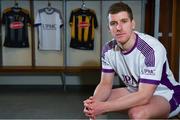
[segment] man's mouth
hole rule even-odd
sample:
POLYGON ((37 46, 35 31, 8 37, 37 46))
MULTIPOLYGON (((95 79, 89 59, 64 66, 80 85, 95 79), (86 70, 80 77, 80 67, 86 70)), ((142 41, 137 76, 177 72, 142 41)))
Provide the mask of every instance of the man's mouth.
POLYGON ((116 34, 116 37, 122 37, 126 34, 124 33, 120 33, 116 34))

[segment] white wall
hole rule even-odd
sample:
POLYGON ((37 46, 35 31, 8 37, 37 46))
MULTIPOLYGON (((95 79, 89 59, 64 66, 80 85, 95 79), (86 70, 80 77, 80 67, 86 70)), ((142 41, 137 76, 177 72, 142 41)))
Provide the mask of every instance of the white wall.
MULTIPOLYGON (((74 66, 83 64, 84 60, 88 60, 90 57, 91 61, 95 61, 96 62, 91 62, 91 64, 99 65, 100 63, 100 55, 99 57, 101 50, 100 51, 101 46, 100 44, 102 41, 102 45, 107 41, 111 39, 111 37, 108 31, 107 30, 107 21, 106 17, 107 7, 112 3, 116 1, 105 1, 107 0, 102 1, 102 6, 100 6, 100 1, 87 1, 89 0, 85 1, 87 7, 94 9, 96 11, 98 20, 99 27, 96 31, 96 37, 95 50, 92 52, 89 51, 87 55, 84 51, 79 51, 70 49, 66 47, 67 51, 67 55, 68 61, 67 59, 67 64, 71 66, 71 65, 74 66), (102 8, 102 17, 100 13, 100 12, 100 8, 102 8), (81 58, 79 61, 75 59, 80 58, 81 58), (75 60, 75 62, 72 62, 72 60, 75 60), (82 53, 84 57, 82 57, 82 53)), ((23 84, 21 85, 28 84, 38 85, 40 84, 44 85, 45 84, 56 85, 60 85, 62 84, 61 77, 60 75, 31 75, 27 74, 17 75, 10 76, 9 74, 1 74, 0 77, 0 84, 4 84, 2 85, 9 84, 23 84)), ((78 76, 65 76, 67 86, 68 85, 91 84, 95 84, 99 83, 100 73, 87 73, 89 74, 85 74, 78 76)), ((132 7, 136 23, 137 23, 137 30, 142 31, 143 31, 144 25, 143 16, 144 18, 144 3, 140 0, 126 0, 125 2, 129 4, 132 7)), ((81 5, 81 0, 73 1, 69 1, 67 0, 65 4, 66 9, 67 13, 65 13, 67 18, 66 23, 67 30, 69 29, 68 21, 70 10, 73 8, 82 6, 81 5)), ((3 4, 1 4, 1 8, 5 8, 7 6, 12 6, 14 2, 14 1, 1 0, 3 4)), ((40 1, 40 2, 36 1, 35 8, 36 6, 35 13, 38 6, 43 6, 45 2, 46 4, 48 1, 44 2, 40 1)), ((67 32, 66 36, 67 44, 68 44, 69 35, 68 31, 67 32)), ((114 83, 117 84, 119 83, 118 79, 115 79, 114 83)), ((36 49, 37 55, 42 54, 40 55, 44 56, 43 53, 39 53, 36 49)), ((25 3, 21 2, 19 6, 24 6, 23 4, 25 3)), ((4 62, 8 62, 7 64, 9 64, 9 62, 4 59, 4 62)), ((28 6, 27 2, 26 0, 25 6, 28 6)), ((59 5, 61 6, 64 4, 60 3, 59 5)), ((55 3, 53 1, 52 7, 55 3)), ((28 66, 30 62, 31 61, 28 61, 28 66)), ((61 53, 59 57, 62 57, 61 53)), ((62 63, 64 61, 61 61, 61 65, 62 63)), ((57 4, 56 7, 58 6, 59 7, 57 4)))

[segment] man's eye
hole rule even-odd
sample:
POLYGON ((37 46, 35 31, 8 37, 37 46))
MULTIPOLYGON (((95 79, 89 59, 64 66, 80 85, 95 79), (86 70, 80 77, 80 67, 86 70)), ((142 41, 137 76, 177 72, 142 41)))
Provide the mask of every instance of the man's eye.
POLYGON ((114 26, 118 23, 114 22, 110 22, 111 27, 112 26, 114 26))
POLYGON ((128 20, 122 20, 122 23, 124 23, 128 22, 128 20))

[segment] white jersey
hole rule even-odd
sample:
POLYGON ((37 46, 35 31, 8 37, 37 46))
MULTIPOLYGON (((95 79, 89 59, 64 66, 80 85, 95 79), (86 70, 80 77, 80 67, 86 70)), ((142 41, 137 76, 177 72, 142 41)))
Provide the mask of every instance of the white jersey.
POLYGON ((176 82, 170 69, 169 66, 166 54, 166 51, 163 45, 156 39, 146 34, 135 32, 136 34, 136 40, 135 44, 132 49, 125 53, 122 52, 120 48, 117 44, 116 40, 113 40, 107 43, 104 47, 102 53, 102 72, 110 73, 113 72, 117 73, 121 79, 125 84, 129 90, 133 92, 138 90, 139 83, 143 83, 152 84, 158 85, 156 90, 154 94, 156 95, 163 94, 168 94, 167 98, 171 105, 171 111, 173 111, 180 103, 180 96, 178 99, 178 97, 180 93, 180 84, 176 82))
POLYGON ((60 28, 63 24, 61 15, 60 11, 55 8, 44 8, 39 10, 38 9, 38 13, 35 20, 35 25, 38 26, 38 49, 41 50, 61 50, 61 35, 60 28))

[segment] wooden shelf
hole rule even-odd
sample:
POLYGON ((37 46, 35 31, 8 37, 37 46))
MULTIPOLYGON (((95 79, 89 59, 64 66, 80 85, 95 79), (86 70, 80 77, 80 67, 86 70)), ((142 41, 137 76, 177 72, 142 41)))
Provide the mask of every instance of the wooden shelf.
POLYGON ((100 71, 101 67, 99 66, 79 66, 75 67, 77 66, 72 67, 66 66, 67 67, 61 66, 57 67, 45 66, 31 67, 33 66, 2 66, 4 67, 0 67, 0 73, 62 73, 60 72, 65 73, 73 73, 71 74, 76 73, 87 72, 100 71))
POLYGON ((48 72, 52 73, 53 71, 53 73, 64 72, 65 68, 63 67, 54 67, 44 66, 46 67, 42 66, 44 67, 39 67, 25 66, 3 66, 5 67, 0 67, 0 73, 9 73, 13 72, 13 73, 17 72, 22 73, 29 73, 27 72, 32 73, 30 72, 35 73, 37 72, 38 73, 48 72))
POLYGON ((79 66, 75 67, 77 66, 74 67, 70 66, 72 67, 68 66, 69 67, 66 67, 65 73, 69 74, 67 73, 72 74, 86 72, 100 72, 101 71, 101 67, 99 66, 79 66))

